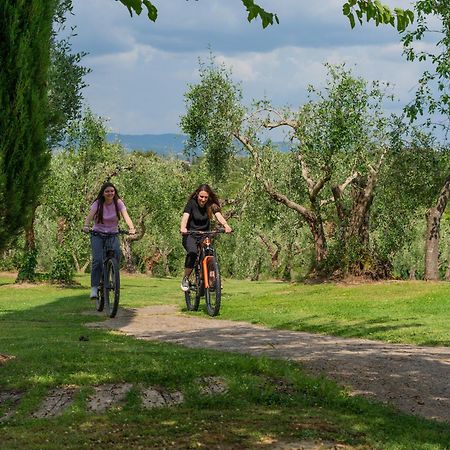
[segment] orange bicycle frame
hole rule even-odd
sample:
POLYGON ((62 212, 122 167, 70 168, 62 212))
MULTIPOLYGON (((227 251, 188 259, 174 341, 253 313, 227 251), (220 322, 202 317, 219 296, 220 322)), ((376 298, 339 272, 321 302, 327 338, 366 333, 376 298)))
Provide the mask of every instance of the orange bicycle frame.
POLYGON ((207 255, 209 256, 205 256, 202 262, 202 266, 203 274, 204 278, 205 288, 209 288, 209 277, 208 264, 209 260, 214 258, 215 257, 211 256, 207 255))

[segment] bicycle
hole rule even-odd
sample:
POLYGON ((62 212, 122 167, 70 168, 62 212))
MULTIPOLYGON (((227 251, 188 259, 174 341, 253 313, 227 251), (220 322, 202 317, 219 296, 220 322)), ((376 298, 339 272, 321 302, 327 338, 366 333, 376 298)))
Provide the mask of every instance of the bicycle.
POLYGON ((221 282, 220 271, 215 250, 212 245, 212 241, 215 236, 220 233, 225 233, 223 228, 212 231, 189 231, 184 235, 192 235, 197 238, 197 256, 194 268, 194 282, 189 281, 189 290, 185 292, 185 300, 188 311, 198 311, 201 296, 205 296, 205 300, 207 312, 210 316, 215 316, 220 312, 221 298, 221 282))
POLYGON ((128 231, 120 230, 118 232, 108 233, 91 230, 88 232, 93 235, 100 236, 103 240, 104 238, 102 271, 96 299, 96 310, 100 312, 105 309, 106 314, 111 318, 115 317, 118 311, 120 296, 120 272, 119 263, 114 253, 113 242, 113 238, 120 235, 129 234, 128 231))

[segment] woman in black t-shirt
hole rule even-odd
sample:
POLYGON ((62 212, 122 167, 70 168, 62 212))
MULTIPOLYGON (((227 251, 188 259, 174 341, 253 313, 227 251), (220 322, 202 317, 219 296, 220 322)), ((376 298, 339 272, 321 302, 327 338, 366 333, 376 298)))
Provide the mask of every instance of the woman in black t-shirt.
MULTIPOLYGON (((226 233, 230 233, 232 230, 221 213, 218 198, 208 184, 202 184, 190 195, 184 210, 180 226, 180 232, 185 233, 188 231, 206 231, 210 230, 211 220, 214 215, 217 220, 224 228, 226 233)), ((194 267, 197 251, 197 244, 195 238, 191 235, 184 235, 182 239, 182 243, 187 253, 185 263, 184 276, 181 285, 183 291, 189 290, 189 277, 194 267)))

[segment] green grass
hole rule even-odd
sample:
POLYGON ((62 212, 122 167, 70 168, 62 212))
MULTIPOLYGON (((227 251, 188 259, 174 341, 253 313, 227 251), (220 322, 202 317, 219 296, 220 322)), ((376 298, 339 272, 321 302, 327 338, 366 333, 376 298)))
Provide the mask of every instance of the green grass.
MULTIPOLYGON (((93 304, 87 297, 88 277, 79 277, 82 286, 66 288, 44 285, 20 287, 12 285, 13 278, 0 277, 0 353, 16 357, 0 366, 0 391, 18 390, 23 393, 23 400, 13 418, 1 425, 0 449, 109 449, 114 448, 195 449, 239 449, 270 448, 269 442, 291 442, 306 439, 322 439, 363 449, 449 449, 450 426, 401 414, 377 404, 349 396, 326 379, 308 377, 293 363, 212 351, 195 350, 162 343, 138 340, 110 331, 86 328, 85 323, 103 320, 92 314, 93 304), (101 414, 86 412, 86 401, 95 384, 129 382, 135 386, 122 406, 101 414), (51 388, 69 385, 80 388, 74 403, 61 417, 35 420, 31 416, 51 388), (138 387, 151 385, 184 392, 185 401, 181 406, 144 410, 139 403, 138 387), (230 388, 227 394, 209 397, 201 394, 194 380, 200 376, 223 376, 230 388), (281 380, 290 388, 279 391, 270 383, 272 379, 281 380), (89 341, 79 341, 80 336, 87 336, 89 341)), ((407 285, 403 292, 394 285, 370 285, 365 287, 305 286, 276 283, 227 282, 223 283, 226 294, 222 317, 243 318, 242 314, 261 323, 267 320, 271 326, 282 326, 314 316, 320 317, 320 311, 328 311, 321 319, 324 327, 333 314, 326 309, 335 301, 353 311, 355 317, 338 316, 341 329, 364 316, 364 302, 358 299, 358 292, 365 302, 386 303, 378 312, 392 321, 387 305, 412 301, 419 303, 419 297, 444 299, 446 286, 437 284, 407 285), (275 312, 283 317, 274 324, 267 318, 275 312)), ((165 303, 183 305, 178 280, 165 280, 142 277, 123 277, 123 306, 134 307, 165 303)), ((0 405, 0 416, 7 410, 0 405)))
POLYGON ((338 336, 374 339, 398 343, 409 343, 419 345, 450 345, 450 283, 416 282, 389 282, 353 285, 333 284, 308 285, 271 282, 242 282, 231 280, 225 283, 221 318, 240 320, 282 329, 313 332, 338 336))

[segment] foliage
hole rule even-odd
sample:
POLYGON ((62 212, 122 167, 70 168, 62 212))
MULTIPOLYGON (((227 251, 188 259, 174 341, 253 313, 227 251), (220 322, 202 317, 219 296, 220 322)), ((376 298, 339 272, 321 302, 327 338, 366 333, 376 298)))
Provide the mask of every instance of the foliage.
MULTIPOLYGON (((26 6, 19 4, 2 6, 1 45, 0 93, 4 116, 1 121, 2 129, 6 131, 0 149, 0 200, 3 204, 0 221, 0 248, 4 248, 11 237, 24 228, 32 242, 34 216, 48 171, 50 156, 47 146, 53 147, 60 141, 68 123, 78 115, 81 105, 82 78, 88 70, 78 65, 83 54, 71 54, 70 37, 59 41, 56 34, 64 28, 65 16, 72 8, 71 0, 25 2, 26 6), (52 30, 52 20, 55 26, 52 30)), ((27 241, 19 278, 32 280, 35 276, 33 269, 36 264, 36 249, 27 241)))
MULTIPOLYGON (((279 23, 278 16, 274 13, 268 12, 266 11, 252 0, 241 0, 248 13, 247 19, 250 23, 254 19, 259 17, 261 21, 263 28, 265 28, 269 25, 273 25, 274 22, 279 23)), ((157 8, 148 0, 121 0, 119 1, 127 7, 131 15, 135 13, 139 15, 142 11, 144 5, 147 10, 147 16, 151 21, 155 22, 157 18, 158 14, 157 8)))
POLYGON ((355 16, 358 21, 362 25, 364 17, 368 23, 371 20, 375 21, 376 26, 383 24, 388 24, 396 27, 399 32, 404 31, 414 20, 414 15, 413 11, 406 9, 396 8, 392 11, 388 5, 384 5, 378 0, 350 0, 343 4, 343 13, 349 20, 351 27, 354 28, 356 23, 355 16))
POLYGON ((425 211, 437 196, 446 177, 449 165, 449 152, 440 147, 430 135, 420 130, 409 127, 403 135, 405 139, 400 148, 396 149, 391 158, 387 161, 380 179, 378 195, 374 202, 373 221, 375 231, 374 242, 379 253, 386 259, 396 261, 394 265, 398 267, 399 257, 404 260, 409 259, 412 265, 401 268, 402 277, 407 275, 412 268, 416 267, 418 278, 423 274, 423 261, 419 263, 417 259, 420 255, 424 256, 424 224, 420 225, 420 221, 424 221, 425 211), (409 248, 411 246, 411 257, 404 258, 409 248))
POLYGON ((144 233, 141 239, 132 243, 135 264, 141 272, 149 271, 155 275, 166 276, 178 272, 182 266, 181 260, 183 256, 179 233, 179 223, 183 207, 189 192, 190 183, 184 165, 179 161, 171 159, 164 159, 151 154, 135 154, 125 155, 126 164, 134 169, 117 177, 116 184, 123 196, 135 224, 144 233))
MULTIPOLYGON (((380 235, 386 229, 387 233, 393 235, 392 251, 393 257, 392 256, 393 277, 401 279, 414 279, 423 280, 425 271, 425 248, 423 236, 425 235, 425 211, 420 209, 416 209, 413 218, 408 220, 408 215, 401 221, 404 226, 398 228, 398 230, 395 234, 387 227, 392 226, 388 218, 386 227, 380 231, 380 235), (404 235, 400 237, 402 230, 404 235)), ((389 238, 383 238, 389 241, 389 238)))
POLYGON ((450 37, 450 6, 447 1, 421 0, 415 2, 415 8, 417 16, 417 23, 414 29, 405 32, 402 38, 404 46, 404 53, 409 61, 430 61, 433 69, 425 71, 419 81, 419 85, 413 102, 406 107, 407 114, 412 121, 427 112, 432 116, 427 119, 429 126, 437 115, 437 120, 442 120, 438 124, 446 128, 450 127, 450 67, 449 63, 450 37), (424 46, 419 44, 425 39, 431 37, 433 44, 424 46))
MULTIPOLYGON (((356 77, 344 66, 328 66, 329 74, 326 86, 321 89, 310 87, 310 100, 296 111, 290 109, 278 110, 271 106, 268 100, 258 101, 244 117, 239 95, 231 95, 226 108, 212 99, 222 98, 223 92, 237 92, 238 88, 232 81, 229 72, 212 64, 207 68, 207 76, 201 76, 199 83, 188 90, 187 114, 182 117, 183 129, 195 143, 199 136, 207 136, 209 142, 221 142, 224 135, 230 141, 233 136, 250 155, 253 161, 248 178, 259 182, 266 196, 298 213, 296 223, 307 224, 311 232, 311 242, 315 244, 316 260, 315 268, 321 268, 332 272, 339 268, 340 273, 366 271, 368 266, 378 267, 379 263, 375 250, 369 243, 370 223, 370 209, 375 195, 377 182, 384 164, 401 144, 400 138, 403 128, 398 125, 399 119, 388 116, 383 109, 384 103, 391 98, 388 85, 377 82, 370 84, 361 78, 356 77), (278 127, 288 127, 288 139, 292 143, 290 159, 284 159, 271 150, 272 145, 264 133, 278 127), (332 240, 334 255, 325 263, 328 256, 327 240, 332 240)), ((206 151, 206 157, 211 165, 223 168, 229 157, 228 152, 218 151, 212 159, 206 151)), ((275 216, 279 225, 281 216, 278 210, 275 216)), ((264 228, 269 226, 270 220, 266 217, 264 228)), ((387 270, 377 268, 376 272, 380 271, 385 275, 387 270)), ((201 74, 205 73, 205 67, 200 67, 201 74)), ((267 239, 264 245, 272 247, 267 239)))
POLYGON ((48 76, 49 118, 47 128, 47 142, 50 148, 60 144, 71 123, 80 117, 83 98, 82 91, 86 85, 82 78, 91 71, 80 64, 85 52, 72 53, 71 38, 75 35, 73 27, 68 37, 58 38, 66 29, 66 16, 72 13, 72 0, 58 0, 53 21, 54 25, 52 35, 50 53, 50 64, 48 76))
POLYGON ((73 282, 75 272, 73 256, 72 256, 71 252, 62 246, 58 246, 56 253, 49 276, 50 280, 57 283, 69 284, 73 282))
POLYGON ((46 252, 52 255, 50 259, 55 266, 51 270, 55 279, 62 280, 72 274, 74 262, 80 267, 89 256, 87 247, 83 244, 85 237, 81 231, 83 221, 103 182, 112 177, 116 173, 123 169, 120 160, 124 151, 116 145, 107 145, 105 141, 106 132, 103 120, 95 116, 88 110, 81 120, 73 123, 70 128, 67 147, 54 155, 51 162, 49 179, 46 184, 42 202, 42 212, 39 217, 45 221, 37 224, 38 230, 49 220, 55 223, 56 227, 46 227, 53 235, 46 252), (72 262, 68 262, 67 254, 71 254, 72 262))
POLYGON ((169 275, 180 270, 183 253, 178 232, 180 215, 192 183, 187 180, 190 176, 185 164, 179 161, 160 158, 151 153, 126 153, 120 143, 107 143, 105 139, 106 132, 104 121, 87 111, 82 119, 72 124, 65 148, 54 154, 52 158, 49 177, 46 183, 42 203, 36 214, 36 228, 38 244, 41 250, 38 261, 41 269, 53 273, 52 278, 63 280, 73 274, 73 266, 79 271, 89 268, 90 250, 86 236, 81 230, 84 219, 103 182, 109 179, 116 185, 138 230, 139 240, 126 240, 132 251, 128 256, 132 259, 122 261, 128 266, 129 263, 140 271, 169 275))
POLYGON ((16 282, 30 281, 33 282, 36 278, 37 256, 37 249, 35 248, 24 252, 20 264, 20 268, 17 277, 16 282))
POLYGON ((23 227, 30 223, 38 199, 49 162, 49 156, 46 146, 46 125, 48 121, 47 76, 50 60, 51 25, 55 4, 52 0, 22 0, 18 2, 0 2, 0 101, 2 108, 0 115, 0 123, 2 131, 2 138, 0 142, 0 202, 2 206, 0 214, 0 249, 4 249, 11 238, 23 227))
MULTIPOLYGON (((389 24, 396 27, 400 31, 404 31, 409 24, 413 22, 414 18, 414 13, 408 9, 394 8, 394 12, 386 5, 381 4, 378 0, 350 0, 343 4, 343 14, 348 18, 352 28, 355 26, 355 17, 362 25, 363 17, 368 21, 374 20, 377 26, 380 24, 389 24)), ((259 17, 264 28, 275 23, 279 24, 279 19, 276 13, 266 11, 252 0, 241 0, 248 13, 247 19, 250 22, 254 19, 259 17)), ((147 11, 147 15, 150 20, 154 22, 156 21, 158 14, 157 8, 148 0, 120 0, 128 9, 131 15, 134 13, 140 15, 145 5, 147 11)))
POLYGON ((198 149, 202 150, 207 162, 210 173, 214 180, 219 180, 224 176, 229 159, 234 150, 233 145, 233 131, 239 127, 243 114, 243 109, 239 104, 242 97, 240 90, 231 80, 231 73, 223 66, 216 66, 212 57, 210 63, 206 65, 200 61, 199 75, 201 81, 196 85, 189 85, 185 97, 187 113, 181 117, 181 130, 189 136, 185 151, 189 154, 198 149))

